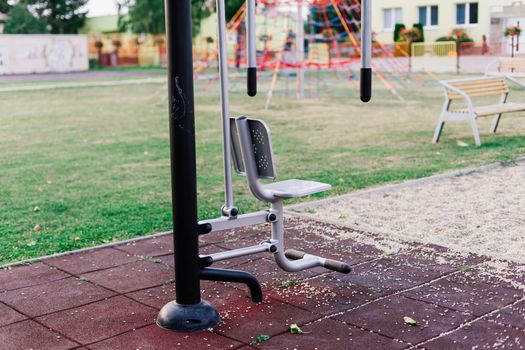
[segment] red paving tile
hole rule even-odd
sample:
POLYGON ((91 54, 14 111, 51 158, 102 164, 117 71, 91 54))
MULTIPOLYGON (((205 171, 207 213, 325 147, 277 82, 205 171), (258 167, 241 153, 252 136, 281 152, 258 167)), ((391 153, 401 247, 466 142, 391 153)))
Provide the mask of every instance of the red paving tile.
POLYGON ((364 328, 407 343, 415 344, 431 338, 454 328, 471 319, 472 317, 443 307, 419 301, 417 301, 398 295, 376 301, 354 310, 332 317, 355 326, 364 328), (415 326, 406 324, 403 318, 406 316, 411 317, 419 323, 415 326))
POLYGON ((227 249, 231 249, 241 245, 248 245, 257 244, 262 240, 269 238, 270 226, 265 224, 250 227, 214 232, 200 236, 199 239, 202 245, 211 244, 215 244, 223 246, 227 249))
POLYGON ((201 237, 205 240, 210 237, 216 235, 221 238, 219 240, 210 240, 216 245, 228 250, 238 248, 259 244, 261 241, 269 239, 271 234, 269 225, 257 225, 257 226, 239 229, 238 229, 215 233, 211 233, 201 237))
POLYGON ((35 285, 68 277, 69 275, 52 267, 46 265, 42 263, 35 263, 35 264, 0 270, 0 292, 35 285))
POLYGON ((143 305, 123 296, 118 296, 103 301, 55 313, 37 318, 38 321, 46 326, 58 331, 68 337, 84 345, 100 341, 130 330, 154 323, 158 313, 158 310, 143 305))
POLYGON ((386 294, 414 287, 432 280, 443 274, 440 272, 409 265, 402 261, 397 261, 395 256, 364 263, 354 267, 353 271, 349 274, 340 276, 341 281, 367 287, 378 293, 386 294))
POLYGON ((494 314, 487 317, 488 320, 491 320, 497 323, 508 325, 519 328, 525 331, 525 301, 521 301, 509 307, 503 309, 494 314))
POLYGON ((393 257, 397 262, 408 266, 417 267, 422 269, 426 269, 438 272, 442 274, 457 271, 463 268, 469 268, 488 259, 486 258, 472 254, 465 254, 453 253, 446 248, 433 245, 426 245, 408 252, 398 254, 393 257))
POLYGON ((82 253, 62 256, 46 260, 45 263, 56 267, 69 273, 76 275, 92 271, 109 268, 127 263, 139 259, 135 256, 112 248, 104 248, 82 253))
POLYGON ((289 282, 296 283, 295 285, 288 287, 281 286, 281 287, 268 292, 267 295, 278 300, 318 313, 325 315, 333 314, 353 308, 375 299, 382 295, 368 288, 351 284, 338 280, 336 273, 328 275, 316 277, 308 280, 300 281, 290 280, 289 282))
POLYGON ((82 305, 106 298, 115 295, 115 293, 86 281, 72 277, 66 279, 14 290, 0 294, 0 301, 4 302, 30 317, 34 317, 66 309, 82 305))
POLYGON ((523 330, 519 330, 511 327, 496 324, 496 323, 484 320, 480 320, 464 327, 450 334, 445 335, 423 345, 424 349, 432 350, 455 349, 459 350, 484 349, 523 349, 525 345, 525 336, 523 330))
POLYGON ((142 260, 123 265, 113 268, 84 274, 80 277, 107 288, 121 293, 125 293, 162 284, 174 279, 174 273, 172 268, 163 264, 159 264, 149 260, 142 260))
MULTIPOLYGON (((354 265, 366 262, 375 259, 383 257, 383 252, 375 247, 368 245, 357 243, 350 239, 346 239, 339 241, 335 240, 328 243, 315 249, 315 253, 326 258, 342 261, 350 265, 354 265)), ((303 249, 308 250, 308 247, 303 249)))
POLYGON ((439 280, 412 290, 404 294, 415 299, 435 303, 456 310, 471 313, 477 316, 481 316, 518 300, 524 296, 523 291, 512 288, 509 286, 502 286, 500 282, 486 276, 482 276, 477 270, 473 270, 466 272, 459 272, 451 275, 439 280))
POLYGON ((166 235, 159 236, 149 239, 145 239, 121 245, 116 246, 115 248, 122 251, 139 256, 146 256, 153 257, 173 253, 173 237, 171 233, 166 235))
MULTIPOLYGON (((264 256, 261 254, 257 256, 253 255, 240 257, 221 261, 215 262, 212 267, 223 268, 231 268, 240 264, 246 263, 255 260, 260 259, 260 256, 264 256)), ((200 255, 203 256, 210 254, 227 251, 227 249, 214 245, 206 245, 208 246, 201 247, 199 251, 200 255)), ((174 268, 174 257, 172 253, 167 255, 159 256, 153 258, 153 261, 159 261, 174 268)))
POLYGON ((209 331, 203 331, 189 334, 173 332, 161 329, 155 325, 149 326, 125 333, 121 335, 95 344, 89 345, 89 349, 96 350, 127 350, 131 349, 150 350, 166 349, 189 350, 212 349, 219 349, 224 350, 237 348, 242 345, 241 343, 213 333, 209 331))
MULTIPOLYGON (((232 284, 217 282, 201 281, 201 298, 213 304, 219 310, 223 309, 225 305, 229 305, 229 300, 236 300, 244 298, 249 299, 249 292, 232 287, 232 284)), ((126 296, 149 306, 159 309, 169 302, 175 299, 175 284, 173 283, 146 289, 126 294, 126 296)))
POLYGON ((215 332, 246 343, 252 342, 257 336, 262 334, 272 336, 286 331, 292 323, 304 324, 319 318, 320 316, 284 303, 267 298, 261 304, 254 304, 248 300, 244 295, 228 300, 222 308, 221 313, 222 323, 214 329, 215 332))
MULTIPOLYGON (((525 344, 525 302, 512 303, 523 297, 523 291, 517 289, 507 280, 482 272, 477 266, 485 257, 453 254, 440 246, 409 244, 398 254, 387 257, 373 246, 355 242, 352 238, 363 234, 378 240, 386 239, 376 235, 314 221, 287 217, 285 221, 287 229, 286 246, 357 264, 351 274, 343 275, 319 268, 297 273, 287 273, 278 268, 271 256, 254 255, 217 263, 217 267, 230 267, 252 273, 259 279, 265 291, 265 301, 261 304, 252 303, 245 285, 202 281, 202 297, 216 306, 223 320, 214 331, 189 334, 173 333, 158 328, 154 323, 159 308, 175 298, 175 293, 171 234, 115 247, 50 259, 42 263, 0 271, 0 349, 57 349, 86 346, 80 349, 230 349, 394 349, 426 341, 443 333, 451 332, 424 345, 430 348, 453 349, 465 338, 471 346, 479 338, 479 345, 492 343, 487 334, 501 335, 501 341, 508 347, 525 344), (469 326, 459 325, 506 305, 510 305, 469 326), (288 332, 291 323, 299 324, 309 334, 293 335, 288 332), (247 345, 261 334, 271 335, 270 340, 253 346, 247 345), (416 326, 405 325, 402 316, 410 316, 420 323, 416 326), (53 265, 83 279, 79 280, 46 264, 53 265), (25 320, 23 313, 32 316, 45 327, 31 320, 25 320), (281 286, 283 282, 298 283, 289 287, 281 286), (346 235, 344 240, 336 240, 342 232, 346 235), (401 295, 390 295, 410 288, 401 295), (116 296, 111 291, 126 294, 116 296)), ((201 254, 256 244, 270 236, 268 224, 255 227, 215 233, 201 237, 201 254)), ((505 272, 514 282, 523 283, 522 267, 512 263, 505 272)))
POLYGON ((389 338, 345 324, 341 322, 329 319, 323 319, 300 327, 304 334, 292 334, 288 332, 271 338, 267 341, 251 345, 256 348, 267 350, 312 350, 316 349, 320 350, 329 349, 372 349, 376 350, 389 349, 404 349, 407 345, 389 338))
POLYGON ((80 345, 64 337, 31 320, 25 320, 27 321, 20 322, 3 327, 0 327, 0 342, 2 350, 43 349, 63 350, 76 348, 80 345))
POLYGON ((290 279, 295 279, 297 280, 315 276, 330 271, 323 268, 315 268, 294 273, 287 272, 279 268, 275 261, 264 258, 247 263, 235 266, 234 268, 240 270, 250 273, 256 277, 259 281, 263 290, 273 289, 279 287, 281 283, 290 279))
POLYGON ((0 327, 16 322, 26 319, 27 318, 23 315, 4 304, 0 303, 0 327))

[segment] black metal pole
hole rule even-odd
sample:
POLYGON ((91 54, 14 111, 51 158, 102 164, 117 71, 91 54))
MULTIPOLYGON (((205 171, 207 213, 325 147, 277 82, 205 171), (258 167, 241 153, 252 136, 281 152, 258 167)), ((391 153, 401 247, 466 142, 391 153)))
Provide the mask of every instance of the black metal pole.
POLYGON ((197 220, 196 158, 193 72, 192 51, 192 17, 190 0, 165 0, 167 41, 168 45, 168 65, 169 121, 173 215, 176 300, 169 303, 162 308, 157 319, 157 324, 163 328, 180 331, 190 331, 214 327, 219 321, 218 311, 206 302, 200 299, 200 273, 197 220))
POLYGON ((176 289, 177 302, 181 304, 195 304, 200 302, 200 291, 198 255, 197 212, 195 136, 194 119, 194 93, 192 55, 191 8, 188 0, 166 1, 168 44, 168 63, 169 118, 171 170, 172 200, 175 256, 176 284, 185 287, 176 289))

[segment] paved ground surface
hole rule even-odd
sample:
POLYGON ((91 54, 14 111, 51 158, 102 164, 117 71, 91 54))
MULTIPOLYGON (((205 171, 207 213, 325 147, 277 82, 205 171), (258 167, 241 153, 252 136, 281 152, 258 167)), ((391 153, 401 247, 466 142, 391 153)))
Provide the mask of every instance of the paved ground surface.
MULTIPOLYGON (((413 347, 431 349, 511 348, 522 349, 525 345, 525 305, 524 290, 520 288, 525 282, 517 264, 499 262, 472 254, 457 254, 437 245, 393 242, 380 235, 362 232, 301 218, 288 217, 288 245, 350 262, 355 268, 348 276, 316 269, 294 274, 284 273, 267 257, 237 258, 228 263, 219 263, 217 267, 236 268, 250 272, 258 277, 265 292, 264 303, 252 304, 244 286, 211 282, 202 282, 203 297, 217 306, 222 316, 222 323, 213 330, 189 334, 173 333, 159 329, 154 323, 159 309, 174 297, 171 235, 161 236, 117 246, 49 259, 29 265, 0 270, 0 344, 2 349, 212 349, 397 349, 413 347), (290 334, 290 324, 298 324, 305 334, 290 334), (403 319, 406 315, 417 321, 417 325, 407 325, 403 319), (395 255, 383 249, 392 245, 399 247, 395 255)), ((243 231, 228 231, 202 237, 201 254, 254 244, 267 237, 269 228, 263 226, 243 231)))

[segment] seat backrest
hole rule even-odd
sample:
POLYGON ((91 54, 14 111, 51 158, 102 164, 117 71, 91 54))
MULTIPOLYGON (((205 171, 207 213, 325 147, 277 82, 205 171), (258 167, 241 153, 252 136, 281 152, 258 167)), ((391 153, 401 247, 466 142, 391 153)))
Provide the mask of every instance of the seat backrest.
POLYGON ((248 119, 248 124, 250 131, 252 150, 243 150, 240 143, 236 124, 235 122, 236 118, 231 117, 230 121, 232 157, 235 170, 239 175, 246 175, 245 167, 242 154, 243 151, 249 151, 253 153, 259 179, 275 179, 277 176, 273 156, 273 151, 269 129, 264 121, 255 119, 248 119))
MULTIPOLYGON (((493 77, 495 78, 464 79, 460 80, 447 81, 446 83, 460 90, 465 93, 470 97, 477 97, 499 95, 510 93, 510 90, 504 78, 493 77)), ((464 98, 459 94, 451 89, 447 89, 447 94, 449 99, 454 100, 464 98)))

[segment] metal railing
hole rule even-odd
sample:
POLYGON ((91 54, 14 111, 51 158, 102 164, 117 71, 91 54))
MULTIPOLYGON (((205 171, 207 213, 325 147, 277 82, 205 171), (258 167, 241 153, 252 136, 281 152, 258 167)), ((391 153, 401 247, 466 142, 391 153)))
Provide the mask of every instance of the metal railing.
POLYGON ((411 53, 413 57, 429 56, 442 57, 455 57, 457 53, 456 41, 446 41, 448 42, 416 43, 412 43, 411 53))

